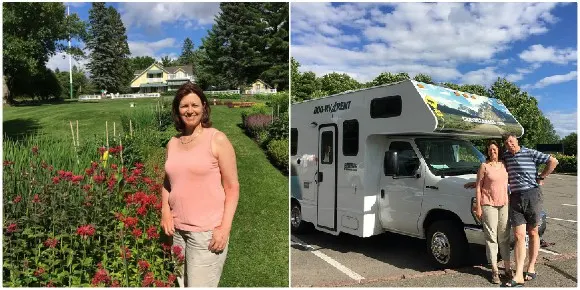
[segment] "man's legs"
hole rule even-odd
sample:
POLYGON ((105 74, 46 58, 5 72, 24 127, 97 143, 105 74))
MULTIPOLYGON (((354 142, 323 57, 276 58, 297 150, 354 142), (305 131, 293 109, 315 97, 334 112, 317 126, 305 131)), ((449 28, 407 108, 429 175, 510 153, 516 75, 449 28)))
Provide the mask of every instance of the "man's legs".
POLYGON ((539 255, 540 241, 538 230, 538 225, 532 228, 529 225, 527 230, 529 238, 529 247, 528 251, 529 259, 528 263, 527 272, 531 273, 535 273, 535 266, 538 255, 539 255))
POLYGON ((526 210, 525 214, 527 218, 528 222, 527 226, 527 230, 529 238, 529 263, 527 268, 527 272, 531 273, 535 273, 535 266, 536 262, 539 252, 540 244, 539 231, 539 224, 541 220, 541 211, 543 203, 543 198, 541 190, 538 188, 530 192, 529 199, 529 206, 526 210))

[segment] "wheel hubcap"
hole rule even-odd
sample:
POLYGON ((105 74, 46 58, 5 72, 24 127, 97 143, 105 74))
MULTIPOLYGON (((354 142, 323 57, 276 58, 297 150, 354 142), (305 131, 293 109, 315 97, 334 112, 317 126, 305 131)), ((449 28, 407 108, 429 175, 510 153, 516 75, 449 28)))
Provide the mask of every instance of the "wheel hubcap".
POLYGON ((450 257, 450 245, 448 239, 445 234, 440 232, 436 232, 433 236, 431 240, 431 250, 435 259, 442 264, 448 264, 450 257))
POLYGON ((291 223, 294 228, 298 228, 300 226, 301 220, 301 213, 299 208, 295 206, 295 207, 292 208, 291 215, 291 223))

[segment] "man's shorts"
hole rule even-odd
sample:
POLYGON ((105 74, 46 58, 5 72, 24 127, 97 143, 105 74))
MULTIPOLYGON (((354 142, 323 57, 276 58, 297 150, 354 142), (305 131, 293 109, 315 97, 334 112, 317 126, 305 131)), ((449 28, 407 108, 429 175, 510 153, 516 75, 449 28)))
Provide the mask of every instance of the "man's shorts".
POLYGON ((540 188, 533 188, 517 193, 512 193, 509 197, 510 210, 509 214, 512 226, 513 227, 525 224, 531 227, 535 227, 539 225, 541 221, 541 212, 543 204, 543 195, 540 188))

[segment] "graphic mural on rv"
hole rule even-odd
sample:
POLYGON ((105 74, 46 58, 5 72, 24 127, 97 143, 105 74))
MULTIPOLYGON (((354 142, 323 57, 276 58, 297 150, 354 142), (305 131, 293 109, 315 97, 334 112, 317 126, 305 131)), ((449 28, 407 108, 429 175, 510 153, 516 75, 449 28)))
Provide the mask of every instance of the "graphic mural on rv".
POLYGON ((500 100, 454 90, 420 82, 413 81, 417 89, 435 115, 438 121, 436 131, 442 132, 469 133, 488 135, 499 135, 509 132, 519 136, 523 135, 523 128, 500 100))

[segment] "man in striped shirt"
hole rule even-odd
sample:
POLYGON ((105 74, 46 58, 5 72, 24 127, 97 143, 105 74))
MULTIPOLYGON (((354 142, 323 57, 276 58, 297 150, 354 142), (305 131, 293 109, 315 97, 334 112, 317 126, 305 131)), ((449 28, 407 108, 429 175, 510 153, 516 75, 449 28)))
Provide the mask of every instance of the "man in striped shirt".
POLYGON ((510 215, 516 243, 515 246, 516 272, 512 281, 508 282, 505 286, 512 287, 520 285, 527 281, 536 279, 535 265, 539 250, 540 244, 538 229, 543 201, 543 195, 540 188, 544 183, 544 179, 554 170, 558 163, 557 159, 547 154, 535 150, 520 146, 515 135, 511 134, 506 134, 503 139, 507 150, 504 154, 504 160, 509 178, 509 185, 511 192, 509 199, 510 207, 510 215), (525 235, 527 230, 529 238, 529 262, 526 273, 523 270, 526 256, 525 247, 525 235), (545 169, 538 175, 537 167, 541 164, 546 164, 545 169))

